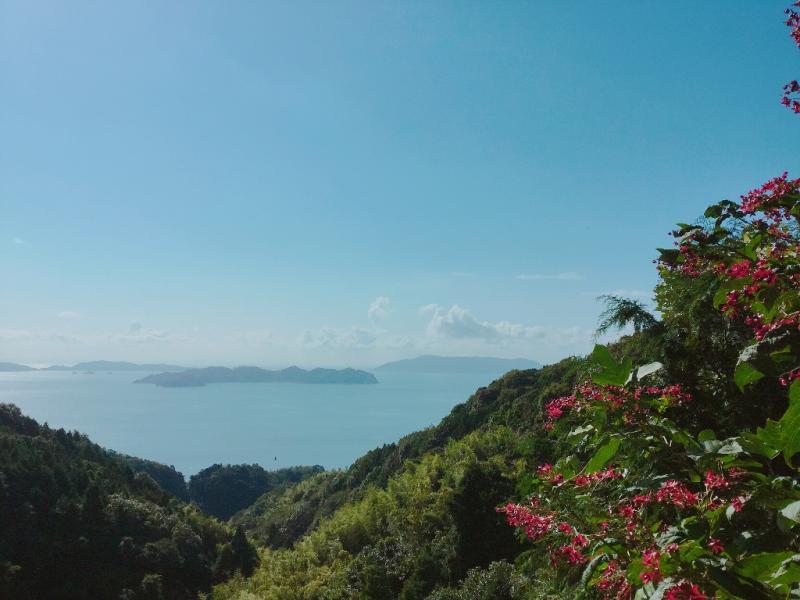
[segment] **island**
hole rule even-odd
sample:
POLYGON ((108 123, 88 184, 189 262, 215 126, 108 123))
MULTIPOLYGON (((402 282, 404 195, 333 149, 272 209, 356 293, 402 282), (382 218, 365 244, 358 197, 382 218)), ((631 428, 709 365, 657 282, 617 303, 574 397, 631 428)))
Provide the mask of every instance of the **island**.
POLYGON ((377 384, 378 380, 373 374, 365 371, 348 368, 339 370, 319 368, 307 370, 294 366, 280 370, 268 370, 257 367, 245 366, 236 368, 210 367, 199 369, 190 369, 178 372, 167 372, 149 375, 133 382, 141 384, 152 384, 163 387, 197 387, 212 383, 266 383, 270 382, 281 383, 340 384, 377 384))
POLYGON ((99 360, 97 361, 83 362, 70 366, 60 365, 56 365, 45 367, 39 370, 52 371, 104 371, 108 372, 125 371, 154 372, 175 371, 184 369, 184 367, 174 365, 157 363, 153 364, 140 364, 122 361, 111 361, 99 360))
POLYGON ((5 362, 0 362, 0 372, 24 372, 37 370, 35 368, 25 365, 15 363, 5 362))
POLYGON ((490 357, 464 356, 447 356, 425 355, 414 358, 404 359, 387 363, 375 368, 375 372, 455 373, 503 373, 513 370, 524 370, 541 368, 542 364, 536 361, 522 358, 511 359, 490 357))

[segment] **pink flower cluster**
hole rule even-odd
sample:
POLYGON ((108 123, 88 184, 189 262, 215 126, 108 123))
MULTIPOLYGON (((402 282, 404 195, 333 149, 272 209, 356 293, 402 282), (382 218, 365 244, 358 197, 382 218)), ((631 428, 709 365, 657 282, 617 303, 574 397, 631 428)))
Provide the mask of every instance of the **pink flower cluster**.
POLYGON ((741 208, 744 213, 750 214, 762 209, 767 205, 784 197, 789 194, 796 193, 800 187, 800 179, 789 180, 787 171, 783 174, 768 181, 760 187, 750 191, 748 194, 741 196, 741 208))
MULTIPOLYGON (((796 114, 800 114, 800 84, 797 80, 793 80, 784 86, 784 90, 781 103, 792 110, 796 114)), ((793 39, 798 47, 800 47, 800 13, 792 8, 784 10, 788 17, 785 23, 790 29, 790 35, 793 39)), ((796 8, 800 8, 800 1, 796 1, 792 6, 796 8)))
POLYGON ((777 271, 770 266, 770 260, 762 259, 753 263, 749 260, 743 260, 732 265, 723 271, 732 279, 739 279, 747 277, 751 277, 754 282, 763 282, 768 285, 772 286, 777 283, 777 271))
POLYGON ((588 559, 581 549, 588 545, 588 539, 579 534, 571 539, 570 543, 560 546, 553 551, 550 558, 551 565, 555 567, 561 564, 566 564, 572 566, 576 566, 585 563, 588 559))
POLYGON ((556 421, 564 415, 567 409, 574 409, 579 410, 593 403, 600 403, 613 410, 624 410, 624 422, 631 423, 635 421, 637 415, 645 414, 649 411, 643 406, 642 401, 649 399, 660 398, 665 399, 669 405, 676 406, 691 400, 691 395, 683 391, 679 385, 637 387, 631 390, 615 386, 603 386, 592 384, 585 384, 577 386, 575 395, 566 396, 553 399, 546 403, 544 408, 545 416, 545 430, 552 430, 556 421))
POLYGON ((666 504, 671 504, 679 508, 685 508, 693 506, 698 503, 698 495, 690 491, 685 483, 675 480, 670 480, 663 483, 661 487, 655 494, 655 502, 666 504))
POLYGON ((623 477, 622 473, 616 470, 612 467, 608 467, 608 468, 584 475, 585 474, 578 475, 573 479, 575 487, 580 487, 592 484, 616 479, 620 479, 623 477))
POLYGON ((757 256, 747 259, 738 254, 734 263, 724 260, 725 255, 733 257, 734 253, 723 247, 718 247, 717 242, 700 231, 694 231, 682 238, 678 262, 661 259, 660 269, 675 271, 691 277, 713 272, 721 281, 744 280, 739 288, 728 291, 721 309, 728 318, 741 318, 752 330, 755 338, 760 341, 778 330, 793 329, 800 330, 800 311, 789 312, 792 303, 782 303, 783 313, 765 315, 766 298, 789 291, 796 292, 800 287, 800 273, 793 267, 800 259, 800 241, 797 237, 797 222, 791 212, 800 194, 800 179, 789 179, 786 171, 741 197, 740 210, 751 218, 741 219, 752 232, 750 239, 758 241, 758 247, 752 249, 757 256))
POLYGON ((619 600, 626 600, 630 598, 633 591, 632 587, 628 581, 625 570, 621 568, 618 560, 611 560, 607 564, 598 580, 597 587, 601 592, 605 598, 619 600))
POLYGON ((640 575, 640 578, 643 583, 656 583, 661 579, 660 566, 660 560, 661 554, 659 550, 655 548, 643 551, 641 559, 642 564, 645 568, 640 575))
POLYGON ((587 474, 582 474, 576 475, 572 480, 566 480, 562 474, 553 471, 553 465, 546 463, 539 466, 536 470, 537 477, 554 485, 559 485, 563 483, 572 483, 577 487, 583 487, 588 485, 616 479, 621 479, 623 476, 622 472, 618 471, 614 467, 610 467, 587 474))
MULTIPOLYGON (((800 13, 791 8, 787 8, 784 13, 788 15, 788 20, 784 23, 790 28, 790 35, 794 40, 798 47, 800 47, 800 13)), ((800 9, 800 0, 797 0, 792 6, 800 9)))
POLYGON ((510 526, 521 528, 525 533, 526 537, 532 541, 538 540, 550 531, 555 517, 551 514, 542 515, 535 513, 529 508, 525 506, 513 503, 509 503, 502 507, 497 511, 505 514, 507 522, 510 526))
MULTIPOLYGON (((554 529, 555 517, 554 513, 539 513, 526 506, 510 503, 496 510, 506 515, 507 524, 522 529, 529 540, 535 541, 554 531, 558 534, 566 535, 568 539, 567 543, 561 544, 550 552, 550 564, 555 567, 562 563, 572 566, 583 564, 588 560, 583 551, 589 544, 589 538, 575 531, 574 527, 565 522, 559 523, 554 529)), ((534 508, 538 508, 538 500, 534 499, 530 505, 534 508)))
POLYGON ((671 587, 665 592, 664 597, 665 600, 709 600, 709 597, 704 594, 698 585, 685 581, 671 587))
POLYGON ((783 86, 783 94, 781 100, 781 104, 792 110, 796 114, 800 114, 800 84, 797 80, 793 80, 783 86))

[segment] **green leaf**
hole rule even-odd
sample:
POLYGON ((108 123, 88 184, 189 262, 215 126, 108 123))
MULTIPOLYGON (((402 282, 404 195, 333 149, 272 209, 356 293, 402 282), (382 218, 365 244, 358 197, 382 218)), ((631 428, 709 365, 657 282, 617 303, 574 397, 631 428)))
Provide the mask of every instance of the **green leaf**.
POLYGON ((716 439, 716 435, 714 431, 709 429, 705 429, 698 434, 698 441, 703 442, 708 440, 712 440, 716 439))
POLYGON ((792 552, 767 552, 752 555, 740 560, 736 568, 737 573, 745 577, 763 582, 769 581, 775 572, 785 560, 792 558, 795 554, 792 552))
POLYGON ((616 454, 620 445, 620 439, 615 437, 610 439, 608 442, 599 448, 587 464, 584 470, 585 473, 593 473, 604 467, 616 454))
POLYGON ((800 501, 796 501, 789 504, 783 508, 780 512, 783 516, 789 519, 800 523, 800 501))
POLYGON ((771 600, 772 596, 768 592, 763 586, 759 586, 756 582, 750 582, 741 578, 730 572, 727 572, 717 567, 709 568, 709 574, 715 585, 735 598, 740 598, 748 600, 771 600))
POLYGON ((600 369, 592 378, 594 382, 599 385, 608 385, 621 386, 625 385, 629 378, 632 370, 632 360, 626 359, 621 363, 617 362, 606 347, 598 344, 595 347, 590 357, 590 361, 600 369))
POLYGON ((745 451, 751 454, 762 456, 771 460, 780 452, 775 447, 765 443, 756 435, 749 432, 741 433, 740 442, 745 451))
POLYGON ((778 350, 774 351, 769 354, 770 358, 778 371, 788 370, 795 365, 797 359, 794 354, 790 345, 788 345, 778 350))
POLYGON ((626 570, 626 574, 629 581, 637 585, 641 585, 640 575, 644 570, 644 566, 640 559, 633 559, 629 564, 626 570))
POLYGON ((706 554, 706 550, 695 541, 690 541, 679 546, 679 555, 684 562, 690 563, 706 554))
POLYGON ((762 373, 747 362, 742 362, 737 365, 734 374, 734 381, 741 391, 744 391, 745 387, 759 380, 764 377, 764 374, 762 373))
POLYGON ((800 452, 800 380, 795 380, 791 386, 789 395, 790 401, 789 407, 779 421, 780 428, 782 435, 782 448, 785 461, 791 465, 791 458, 798 452, 800 452))
POLYGON ((800 566, 796 563, 792 561, 787 561, 778 569, 770 583, 773 587, 778 588, 782 593, 786 593, 789 591, 788 586, 789 586, 800 581, 800 566))
POLYGON ((657 250, 660 254, 659 260, 668 264, 675 264, 680 255, 679 250, 671 248, 666 249, 664 248, 657 248, 657 250))
POLYGON ((783 438, 780 424, 774 420, 768 419, 765 425, 765 427, 757 429, 756 437, 768 446, 781 450, 783 447, 783 438))

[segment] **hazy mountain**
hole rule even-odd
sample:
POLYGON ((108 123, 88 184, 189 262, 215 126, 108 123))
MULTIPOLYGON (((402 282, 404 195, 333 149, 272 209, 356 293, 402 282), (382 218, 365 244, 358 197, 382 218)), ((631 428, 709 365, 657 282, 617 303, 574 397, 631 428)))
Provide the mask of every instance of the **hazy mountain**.
POLYGON ((210 367, 202 369, 191 369, 179 372, 168 372, 150 375, 133 383, 148 383, 166 387, 189 387, 202 386, 209 383, 256 382, 312 383, 317 384, 374 384, 378 382, 374 375, 365 371, 350 369, 351 368, 338 370, 317 368, 310 370, 305 370, 294 366, 282 370, 272 371, 254 367, 239 367, 232 369, 224 367, 210 367))
POLYGON ((101 361, 80 362, 72 366, 56 365, 45 368, 41 370, 62 371, 147 371, 153 372, 172 371, 179 371, 185 369, 185 367, 167 364, 139 364, 121 361, 101 361))
POLYGON ((5 362, 0 362, 0 372, 18 372, 31 371, 36 370, 35 368, 21 364, 5 362))
POLYGON ((484 373, 502 373, 516 369, 521 370, 539 368, 543 365, 539 362, 523 358, 509 359, 489 357, 452 357, 429 355, 395 361, 384 364, 374 369, 375 371, 396 372, 441 373, 484 373))

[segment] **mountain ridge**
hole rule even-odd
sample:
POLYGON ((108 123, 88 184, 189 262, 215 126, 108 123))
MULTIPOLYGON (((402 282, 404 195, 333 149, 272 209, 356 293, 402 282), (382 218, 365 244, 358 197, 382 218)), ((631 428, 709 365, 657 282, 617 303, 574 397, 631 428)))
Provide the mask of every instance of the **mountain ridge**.
POLYGON ((510 359, 504 358, 473 356, 456 356, 422 355, 417 357, 387 362, 372 370, 378 372, 408 372, 431 373, 460 373, 469 372, 504 373, 514 369, 521 370, 542 368, 542 364, 537 361, 523 358, 516 358, 510 359))

